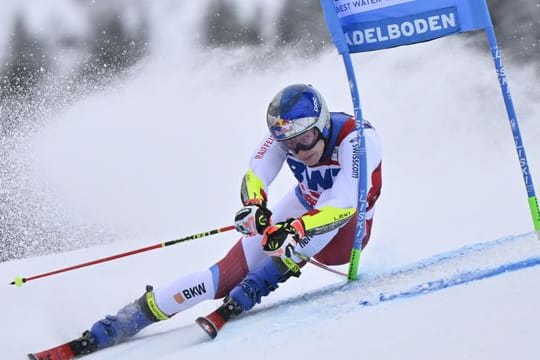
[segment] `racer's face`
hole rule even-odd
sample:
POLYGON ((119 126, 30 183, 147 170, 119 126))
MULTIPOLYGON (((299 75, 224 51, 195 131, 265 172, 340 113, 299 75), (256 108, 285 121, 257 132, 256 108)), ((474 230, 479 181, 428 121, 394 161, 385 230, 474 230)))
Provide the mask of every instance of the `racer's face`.
POLYGON ((296 157, 301 161, 308 166, 313 166, 317 164, 321 158, 323 154, 325 146, 324 140, 321 137, 310 150, 301 150, 296 153, 296 157))
POLYGON ((315 165, 320 159, 324 150, 324 141, 318 128, 313 128, 295 137, 285 140, 279 141, 280 145, 287 151, 296 155, 297 158, 309 166, 315 165))

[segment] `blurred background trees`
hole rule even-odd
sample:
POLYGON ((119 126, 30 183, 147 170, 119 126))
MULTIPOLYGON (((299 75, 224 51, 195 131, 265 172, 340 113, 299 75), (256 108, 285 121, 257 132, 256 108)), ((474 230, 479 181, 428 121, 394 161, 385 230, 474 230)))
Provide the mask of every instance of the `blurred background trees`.
MULTIPOLYGON (((0 99, 27 97, 46 79, 58 73, 58 67, 66 67, 59 55, 63 52, 70 51, 78 57, 76 64, 68 64, 70 81, 106 81, 137 63, 148 53, 148 45, 152 40, 152 27, 146 13, 146 6, 137 6, 135 2, 119 2, 91 2, 80 0, 70 1, 87 4, 83 11, 87 15, 88 29, 82 36, 65 35, 48 38, 47 32, 40 34, 29 31, 28 19, 23 12, 17 16, 8 35, 8 47, 0 50, 0 99)), ((320 9, 319 0, 275 1, 280 4, 274 14, 270 30, 264 30, 265 26, 260 21, 263 8, 259 7, 250 17, 240 16, 242 4, 237 0, 210 0, 200 18, 200 45, 210 47, 263 46, 267 48, 283 48, 305 53, 309 56, 317 54, 330 45, 326 28, 320 9)), ((506 57, 523 62, 537 62, 540 57, 540 3, 536 0, 522 0, 518 3, 502 0, 488 0, 499 39, 506 57)), ((3 132, 9 131, 11 124, 3 124, 3 132)))
MULTIPOLYGON (((0 244, 1 255, 0 261, 24 255, 28 228, 35 232, 32 238, 53 238, 63 224, 49 224, 20 214, 22 202, 27 208, 40 205, 35 196, 24 191, 6 192, 7 187, 21 187, 18 172, 22 172, 10 156, 11 148, 17 145, 16 135, 44 120, 48 111, 75 99, 77 94, 92 91, 113 82, 151 53, 152 44, 156 37, 156 20, 151 18, 152 6, 180 6, 177 1, 117 0, 113 1, 81 0, 54 0, 54 4, 63 6, 61 15, 52 13, 47 23, 36 30, 35 18, 27 8, 18 12, 10 19, 3 19, 6 26, 0 36, 0 244)), ((250 3, 253 11, 245 15, 246 4, 239 0, 201 0, 196 39, 201 48, 231 48, 246 47, 261 48, 259 56, 268 57, 289 52, 302 57, 315 57, 326 49, 332 49, 318 0, 272 0, 273 11, 269 15, 262 4, 270 4, 268 0, 250 3)), ((539 65, 540 53, 540 0, 488 0, 499 41, 505 58, 517 62, 539 65)), ((73 229, 73 236, 77 238, 77 229, 73 229)), ((49 241, 49 246, 57 246, 49 241)))

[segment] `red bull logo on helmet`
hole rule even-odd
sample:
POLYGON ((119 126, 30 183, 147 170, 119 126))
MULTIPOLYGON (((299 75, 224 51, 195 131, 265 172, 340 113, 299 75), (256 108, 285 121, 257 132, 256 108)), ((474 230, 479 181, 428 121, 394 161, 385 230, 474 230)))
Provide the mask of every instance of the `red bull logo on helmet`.
POLYGON ((277 139, 280 139, 286 137, 290 132, 294 130, 293 121, 279 118, 271 128, 273 136, 277 139))

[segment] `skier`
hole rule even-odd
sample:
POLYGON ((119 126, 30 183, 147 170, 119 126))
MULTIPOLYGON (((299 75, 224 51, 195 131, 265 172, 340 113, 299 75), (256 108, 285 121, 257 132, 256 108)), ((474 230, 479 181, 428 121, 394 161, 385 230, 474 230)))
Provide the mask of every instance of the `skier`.
MULTIPOLYGON (((247 311, 287 279, 300 276, 300 269, 308 258, 313 258, 326 265, 339 265, 348 263, 354 237, 359 173, 356 164, 359 148, 355 118, 344 113, 329 113, 326 103, 318 91, 310 85, 295 84, 286 87, 277 93, 269 105, 267 112, 267 123, 269 132, 253 155, 241 185, 241 199, 243 207, 235 214, 235 228, 243 235, 222 259, 208 269, 183 276, 165 286, 154 289, 149 285, 143 296, 119 310, 115 316, 108 315, 94 324, 82 337, 68 344, 74 355, 84 354, 116 344, 132 336, 152 323, 164 320, 204 300, 224 298, 224 304, 208 317, 196 320, 214 338, 219 328, 231 317, 247 311), (285 161, 298 182, 271 210, 267 207, 267 190, 285 161)), ((362 241, 362 249, 366 246, 370 237, 375 205, 381 190, 381 150, 379 137, 369 122, 363 121, 367 155, 368 188, 365 236, 362 241)))

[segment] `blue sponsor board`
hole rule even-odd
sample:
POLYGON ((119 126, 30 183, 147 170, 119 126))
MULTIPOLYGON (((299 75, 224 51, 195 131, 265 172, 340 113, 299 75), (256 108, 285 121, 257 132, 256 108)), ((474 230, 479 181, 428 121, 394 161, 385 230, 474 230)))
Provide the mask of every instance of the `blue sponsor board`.
POLYGON ((361 52, 377 50, 427 41, 453 34, 461 31, 457 8, 455 7, 448 7, 448 8, 433 10, 411 15, 400 17, 393 17, 372 21, 360 22, 345 26, 343 27, 346 42, 351 52, 361 52))

